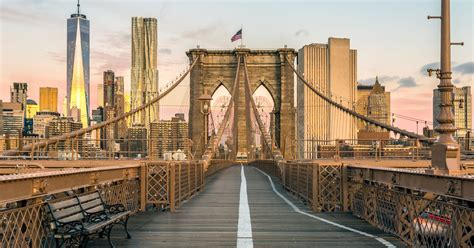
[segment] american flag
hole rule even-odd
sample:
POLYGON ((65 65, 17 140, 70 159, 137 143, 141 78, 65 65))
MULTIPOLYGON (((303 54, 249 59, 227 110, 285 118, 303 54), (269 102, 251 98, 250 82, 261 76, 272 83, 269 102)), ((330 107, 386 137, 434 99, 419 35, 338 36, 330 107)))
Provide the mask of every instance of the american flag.
POLYGON ((233 42, 237 40, 242 39, 242 29, 240 29, 236 34, 232 36, 231 41, 232 42, 233 42))

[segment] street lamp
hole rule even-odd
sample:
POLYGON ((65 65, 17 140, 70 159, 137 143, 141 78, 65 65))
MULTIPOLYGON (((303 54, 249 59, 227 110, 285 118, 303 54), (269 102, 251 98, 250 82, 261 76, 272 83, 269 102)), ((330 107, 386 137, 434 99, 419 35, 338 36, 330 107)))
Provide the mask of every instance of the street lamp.
POLYGON ((204 118, 204 146, 207 146, 208 138, 208 116, 210 112, 210 102, 212 99, 212 97, 206 93, 204 93, 198 100, 200 101, 201 105, 201 113, 203 114, 204 118))
POLYGON ((432 169, 428 172, 437 173, 445 173, 452 174, 457 173, 461 170, 460 163, 460 147, 454 139, 452 135, 456 130, 452 111, 452 98, 454 86, 451 82, 451 45, 463 45, 463 42, 451 42, 450 31, 450 0, 441 0, 441 16, 428 16, 428 19, 441 19, 441 44, 440 63, 441 67, 438 69, 429 69, 428 72, 430 76, 434 71, 440 80, 438 87, 440 95, 440 103, 439 105, 440 111, 436 119, 439 124, 434 129, 440 134, 432 148, 432 169))

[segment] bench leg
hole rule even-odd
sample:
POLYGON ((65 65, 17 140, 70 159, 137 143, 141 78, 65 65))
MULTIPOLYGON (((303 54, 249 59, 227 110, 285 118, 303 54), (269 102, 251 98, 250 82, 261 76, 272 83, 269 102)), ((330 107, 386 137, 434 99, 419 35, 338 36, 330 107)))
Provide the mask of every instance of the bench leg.
POLYGON ((127 237, 125 238, 130 239, 131 239, 131 236, 128 230, 128 222, 129 216, 127 216, 125 220, 124 220, 122 224, 124 227, 125 231, 127 235, 127 237))
POLYGON ((89 240, 88 236, 84 236, 80 245, 81 248, 86 248, 89 241, 89 240))
POLYGON ((108 242, 111 248, 114 248, 115 247, 112 242, 111 239, 111 233, 113 226, 113 224, 108 227, 106 227, 105 233, 107 237, 108 242))

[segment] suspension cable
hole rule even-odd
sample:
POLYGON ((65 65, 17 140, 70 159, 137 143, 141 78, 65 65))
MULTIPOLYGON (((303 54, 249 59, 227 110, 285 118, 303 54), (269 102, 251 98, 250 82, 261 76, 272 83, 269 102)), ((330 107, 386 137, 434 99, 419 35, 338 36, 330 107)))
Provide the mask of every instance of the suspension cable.
MULTIPOLYGON (((151 106, 167 95, 180 84, 189 73, 194 67, 197 63, 198 59, 195 59, 185 72, 181 74, 174 83, 168 84, 166 89, 160 94, 155 98, 148 102, 122 115, 106 121, 97 124, 89 127, 85 128, 66 134, 54 137, 51 138, 45 141, 36 142, 32 144, 28 144, 21 149, 21 152, 26 152, 30 151, 34 149, 42 148, 46 146, 54 144, 58 142, 74 138, 90 132, 94 130, 100 129, 109 125, 113 124, 130 116, 151 106)), ((16 155, 20 151, 14 150, 9 150, 4 153, 4 155, 16 155)))
POLYGON ((347 108, 328 97, 323 94, 317 90, 314 86, 307 82, 296 70, 290 61, 288 57, 284 57, 288 63, 288 64, 293 71, 300 80, 309 88, 320 97, 324 100, 340 110, 354 116, 358 119, 379 127, 407 137, 429 142, 432 141, 428 137, 421 135, 416 134, 412 132, 398 128, 392 126, 370 118, 360 114, 351 109, 347 108))

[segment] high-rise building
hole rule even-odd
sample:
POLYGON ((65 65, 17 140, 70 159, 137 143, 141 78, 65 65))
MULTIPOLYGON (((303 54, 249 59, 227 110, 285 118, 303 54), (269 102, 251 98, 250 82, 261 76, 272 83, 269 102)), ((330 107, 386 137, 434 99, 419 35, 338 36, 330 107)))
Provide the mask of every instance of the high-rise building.
MULTIPOLYGON (((125 113, 130 112, 131 108, 131 97, 130 92, 126 92, 125 94, 124 92, 124 111, 125 113)), ((127 127, 130 127, 132 124, 132 118, 127 118, 126 123, 127 127)))
POLYGON ((68 117, 72 117, 74 121, 79 122, 81 122, 81 111, 82 113, 81 109, 75 106, 70 109, 70 112, 68 117))
POLYGON ((185 140, 188 136, 188 123, 184 119, 184 114, 177 113, 171 120, 165 120, 154 122, 150 124, 150 143, 151 147, 149 150, 153 158, 164 158, 164 153, 169 152, 175 152, 179 150, 184 151, 185 147, 185 140))
MULTIPOLYGON (((461 88, 456 87, 454 90, 452 100, 452 108, 454 120, 454 125, 457 129, 454 135, 457 137, 465 137, 468 131, 472 130, 472 107, 471 86, 466 86, 461 88)), ((433 89, 433 121, 435 129, 439 124, 437 120, 440 110, 439 104, 441 100, 440 97, 440 93, 438 89, 433 89)))
MULTIPOLYGON (((385 87, 379 83, 378 77, 376 77, 376 82, 372 85, 365 85, 357 84, 357 93, 356 112, 385 124, 390 124, 391 117, 390 102, 390 92, 385 91, 385 87)), ((358 130, 371 131, 375 131, 368 126, 362 122, 358 122, 358 130)))
POLYGON ((147 153, 147 130, 143 124, 135 124, 128 128, 127 133, 128 142, 127 146, 128 156, 131 157, 145 157, 147 153))
MULTIPOLYGON (((120 76, 116 77, 115 99, 115 112, 116 116, 120 116, 124 114, 125 112, 125 96, 124 81, 124 77, 120 76)), ((126 138, 127 130, 127 125, 126 120, 122 120, 117 123, 117 137, 118 139, 122 139, 126 138)))
POLYGON ((97 109, 93 110, 92 111, 92 120, 96 122, 97 123, 99 123, 103 121, 104 120, 103 117, 104 113, 103 115, 103 107, 98 107, 97 109))
MULTIPOLYGON (((157 19, 155 18, 132 17, 132 53, 131 76, 131 108, 134 109, 143 104, 158 96, 158 82, 157 59, 157 19)), ((159 120, 159 105, 157 103, 147 109, 149 110, 145 113, 138 113, 134 115, 132 122, 144 124, 148 129, 149 123, 159 120)))
POLYGON ((28 87, 27 83, 18 82, 14 82, 10 90, 10 102, 13 103, 20 103, 23 110, 27 109, 26 108, 26 103, 28 95, 28 87))
POLYGON ((103 106, 104 100, 104 85, 102 84, 98 84, 97 87, 97 106, 99 107, 103 107, 104 105, 103 106))
POLYGON ((39 138, 49 138, 49 124, 52 120, 57 118, 60 117, 60 114, 56 112, 46 111, 39 111, 41 112, 37 112, 36 116, 33 117, 33 133, 38 135, 39 138))
POLYGON ((115 79, 115 75, 113 71, 109 70, 103 72, 103 94, 104 100, 103 104, 104 108, 110 107, 114 107, 115 103, 115 90, 116 86, 115 79))
POLYGON ((3 134, 7 135, 11 137, 19 137, 22 132, 24 124, 24 112, 22 108, 22 104, 17 102, 2 102, 3 124, 3 134))
POLYGON ((4 101, 0 100, 0 136, 3 136, 4 132, 3 133, 4 125, 4 121, 3 106, 3 102, 4 101))
MULTIPOLYGON (((82 129, 82 123, 76 121, 71 117, 57 117, 49 122, 48 128, 50 137, 58 136, 76 131, 82 129)), ((59 141, 56 147, 60 150, 67 150, 74 149, 81 150, 82 146, 82 140, 78 139, 74 145, 73 142, 59 141)))
POLYGON ((62 115, 64 116, 68 116, 69 114, 68 106, 67 101, 68 103, 67 97, 67 96, 63 98, 62 105, 62 115))
POLYGON ((26 104, 26 118, 28 119, 32 119, 36 114, 39 110, 39 106, 35 101, 31 99, 27 99, 26 104))
POLYGON ((78 2, 77 7, 77 13, 71 15, 67 22, 67 112, 69 117, 71 114, 71 110, 75 107, 80 110, 80 121, 84 127, 89 127, 89 105, 90 107, 89 90, 90 74, 89 67, 90 41, 89 43, 90 27, 90 23, 86 16, 86 15, 80 13, 80 6, 78 2))
POLYGON ((58 88, 48 87, 40 87, 40 100, 39 107, 40 111, 58 112, 58 88))
MULTIPOLYGON (((306 45, 298 51, 298 72, 303 75, 307 81, 323 94, 351 109, 355 103, 357 92, 357 51, 350 48, 350 39, 330 38, 327 44, 314 44, 306 45)), ((309 144, 307 140, 325 140, 348 139, 356 139, 357 122, 348 115, 342 115, 335 109, 329 107, 328 103, 314 93, 299 79, 297 85, 297 136, 300 156, 314 154, 308 151, 314 149, 307 146, 314 147, 314 144, 309 144)))

